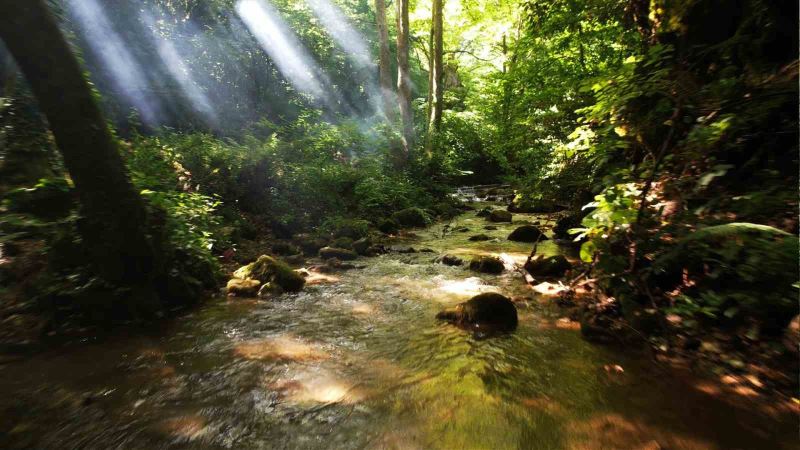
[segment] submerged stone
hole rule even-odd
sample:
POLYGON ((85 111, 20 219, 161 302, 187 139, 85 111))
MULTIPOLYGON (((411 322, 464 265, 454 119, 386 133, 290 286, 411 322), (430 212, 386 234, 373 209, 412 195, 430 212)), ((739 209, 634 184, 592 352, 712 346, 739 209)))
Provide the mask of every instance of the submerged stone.
POLYGON ((493 222, 506 222, 511 223, 513 217, 511 213, 507 211, 499 210, 493 210, 489 216, 488 219, 493 222))
POLYGON ((479 235, 475 235, 468 238, 469 241, 486 241, 491 239, 488 235, 482 234, 477 234, 479 235))
POLYGON ((470 270, 492 274, 499 274, 504 271, 505 267, 502 261, 498 257, 480 256, 472 259, 469 266, 470 270))
POLYGON ((476 296, 467 301, 456 306, 437 313, 437 319, 444 320, 459 325, 486 326, 506 330, 515 329, 518 323, 518 317, 516 308, 510 299, 498 293, 484 293, 476 296))
POLYGON ((444 255, 437 259, 437 262, 449 266, 461 266, 465 263, 462 259, 456 256, 447 254, 449 255, 444 255))
POLYGON ((261 285, 260 281, 251 279, 246 279, 234 278, 229 280, 227 284, 226 290, 229 295, 248 297, 255 297, 261 285))
POLYGON ((563 255, 559 255, 547 257, 543 257, 542 255, 537 255, 527 262, 524 267, 531 275, 545 277, 557 277, 562 276, 573 267, 563 255))
POLYGON ((548 240, 548 238, 538 227, 531 225, 524 225, 517 228, 508 236, 508 240, 518 242, 534 243, 533 242, 548 240))

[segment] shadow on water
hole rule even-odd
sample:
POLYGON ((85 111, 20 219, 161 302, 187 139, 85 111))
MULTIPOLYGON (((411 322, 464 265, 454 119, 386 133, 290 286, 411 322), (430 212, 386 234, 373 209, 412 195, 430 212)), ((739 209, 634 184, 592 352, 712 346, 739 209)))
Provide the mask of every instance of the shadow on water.
MULTIPOLYGON (((573 323, 559 321, 544 299, 535 299, 514 271, 496 277, 432 263, 438 253, 502 256, 510 264, 525 261, 531 246, 505 240, 514 224, 498 224, 498 230, 482 230, 487 223, 468 212, 453 222, 472 231, 441 236, 441 225, 421 232, 407 242, 437 253, 393 254, 365 260, 365 269, 345 272, 307 287, 304 292, 269 301, 216 299, 152 335, 112 339, 0 366, 0 448, 168 449, 263 448, 351 449, 372 448, 413 449, 561 449, 668 448, 672 449, 791 448, 796 442, 796 417, 781 413, 768 414, 745 402, 728 402, 725 396, 704 387, 702 380, 679 376, 623 350, 594 346, 582 340, 573 323), (520 322, 516 331, 487 338, 435 321, 435 313, 477 294, 492 291, 532 301, 520 303, 520 322), (489 242, 468 242, 474 231, 489 234, 489 242)), ((540 244, 541 252, 555 254, 559 247, 550 241, 540 244)))

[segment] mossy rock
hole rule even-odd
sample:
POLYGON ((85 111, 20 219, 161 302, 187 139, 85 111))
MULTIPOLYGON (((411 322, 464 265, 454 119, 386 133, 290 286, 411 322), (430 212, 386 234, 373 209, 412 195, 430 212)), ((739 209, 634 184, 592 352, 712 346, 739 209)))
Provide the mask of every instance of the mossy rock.
POLYGON ((266 255, 262 255, 254 262, 238 269, 234 274, 235 278, 257 280, 262 284, 271 283, 288 292, 296 292, 301 290, 305 283, 305 279, 286 264, 272 257, 266 255))
POLYGON ((517 228, 508 236, 508 240, 518 242, 522 242, 531 243, 548 240, 549 238, 537 227, 533 225, 524 225, 517 228))
POLYGON ((327 259, 336 258, 343 261, 350 260, 354 260, 358 258, 358 254, 350 250, 340 248, 330 247, 325 247, 319 250, 319 256, 323 259, 327 259))
POLYGON ((369 222, 364 220, 346 219, 342 219, 337 221, 331 226, 332 230, 332 234, 334 238, 348 238, 352 240, 356 240, 365 237, 369 231, 369 222))
POLYGON ((462 259, 454 255, 448 255, 444 255, 438 258, 437 258, 436 262, 449 266, 461 266, 465 263, 462 259))
POLYGON ((489 220, 493 222, 504 222, 511 223, 513 218, 512 214, 510 212, 501 210, 493 210, 488 217, 489 220))
POLYGON ((437 216, 443 219, 451 219, 460 215, 462 211, 452 204, 445 202, 441 202, 443 203, 436 204, 433 209, 437 216))
POLYGON ((395 234, 399 232, 400 228, 400 224, 396 220, 392 219, 383 219, 378 225, 378 230, 385 234, 395 234))
POLYGON ((354 251, 360 255, 365 256, 369 256, 370 254, 369 250, 372 245, 370 238, 366 237, 353 242, 351 247, 354 251))
POLYGON ((488 217, 491 215, 492 211, 492 209, 487 207, 478 211, 476 214, 477 217, 488 217))
POLYGON ((335 239, 331 242, 330 246, 336 248, 341 248, 349 250, 352 250, 354 241, 352 238, 346 237, 340 237, 335 239))
POLYGON ((283 256, 294 255, 301 253, 301 249, 293 244, 286 242, 277 242, 271 246, 271 250, 273 254, 279 255, 283 256))
POLYGON ((497 329, 511 330, 517 327, 518 321, 518 316, 516 308, 510 299, 498 293, 484 293, 476 296, 467 301, 456 306, 445 310, 437 314, 437 319, 443 320, 460 325, 484 326, 497 329))
POLYGON ((431 221, 430 216, 421 209, 412 207, 397 212, 392 215, 392 219, 396 221, 403 228, 426 227, 431 221))
POLYGON ((253 279, 249 279, 233 278, 227 282, 227 294, 232 295, 246 297, 255 297, 257 294, 261 285, 260 281, 253 279))
POLYGON ((468 238, 469 241, 478 242, 483 241, 487 241, 491 239, 488 235, 484 234, 477 234, 479 235, 475 235, 468 238))
POLYGON ((307 234, 297 234, 293 241, 302 251, 307 256, 317 255, 318 251, 322 248, 328 245, 328 240, 307 234))
POLYGON ((544 257, 541 255, 537 255, 527 262, 524 267, 531 275, 543 277, 557 277, 562 276, 573 267, 563 255, 557 255, 548 257, 544 257))
POLYGON ((503 262, 498 257, 480 256, 472 259, 469 265, 470 270, 481 272, 481 273, 498 274, 502 273, 505 269, 503 262))

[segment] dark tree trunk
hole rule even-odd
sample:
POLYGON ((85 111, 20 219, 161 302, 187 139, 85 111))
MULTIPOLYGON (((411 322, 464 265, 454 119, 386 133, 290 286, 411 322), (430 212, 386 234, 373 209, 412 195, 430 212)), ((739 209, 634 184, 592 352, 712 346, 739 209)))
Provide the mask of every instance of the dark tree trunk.
POLYGON ((82 216, 79 229, 97 274, 111 283, 136 287, 138 292, 146 297, 142 301, 153 300, 152 280, 154 275, 155 252, 147 236, 146 215, 144 203, 130 181, 116 142, 109 130, 76 58, 43 0, 0 0, 0 35, 29 83, 48 122, 78 194, 82 216))

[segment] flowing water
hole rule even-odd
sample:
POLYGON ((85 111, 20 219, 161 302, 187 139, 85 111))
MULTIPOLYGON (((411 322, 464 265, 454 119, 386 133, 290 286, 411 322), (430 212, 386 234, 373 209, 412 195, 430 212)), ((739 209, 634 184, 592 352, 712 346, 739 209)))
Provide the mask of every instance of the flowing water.
MULTIPOLYGON (((755 410, 724 403, 704 381, 681 378, 653 364, 645 356, 584 342, 574 322, 559 320, 551 299, 533 294, 513 270, 499 276, 476 274, 462 268, 432 263, 439 253, 500 255, 510 267, 526 258, 531 245, 508 242, 505 237, 515 225, 504 224, 494 231, 484 231, 485 221, 468 212, 451 222, 451 227, 467 226, 471 231, 443 235, 441 223, 403 242, 418 249, 431 248, 436 253, 390 254, 356 261, 366 267, 319 277, 301 293, 265 301, 217 298, 157 331, 78 345, 0 366, 0 448, 69 449, 564 449, 657 448, 680 449, 791 449, 797 440, 794 419, 764 416, 755 410), (521 323, 515 332, 486 338, 434 320, 437 311, 484 291, 497 291, 516 298, 521 323), (484 232, 496 240, 469 243, 467 237, 484 232)), ((560 251, 553 242, 544 242, 539 251, 552 254, 560 251)), ((544 219, 515 214, 515 221, 544 219)))

